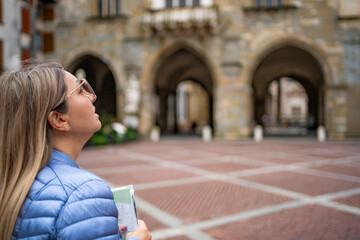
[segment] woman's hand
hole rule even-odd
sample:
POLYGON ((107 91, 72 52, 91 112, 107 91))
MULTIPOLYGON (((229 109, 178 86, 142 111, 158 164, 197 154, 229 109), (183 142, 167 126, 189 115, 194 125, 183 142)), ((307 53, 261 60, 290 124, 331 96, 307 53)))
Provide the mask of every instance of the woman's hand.
POLYGON ((137 230, 133 232, 129 232, 126 237, 128 238, 131 237, 135 237, 141 240, 151 240, 152 237, 150 232, 148 230, 144 221, 142 220, 138 220, 138 228, 137 230))

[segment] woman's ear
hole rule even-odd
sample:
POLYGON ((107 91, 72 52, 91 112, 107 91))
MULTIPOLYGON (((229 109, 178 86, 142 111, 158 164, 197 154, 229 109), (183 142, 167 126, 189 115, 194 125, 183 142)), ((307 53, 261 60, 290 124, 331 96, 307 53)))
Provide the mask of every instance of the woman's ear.
POLYGON ((56 111, 51 111, 48 116, 48 121, 51 127, 59 131, 68 132, 70 131, 70 126, 68 121, 65 115, 56 111))

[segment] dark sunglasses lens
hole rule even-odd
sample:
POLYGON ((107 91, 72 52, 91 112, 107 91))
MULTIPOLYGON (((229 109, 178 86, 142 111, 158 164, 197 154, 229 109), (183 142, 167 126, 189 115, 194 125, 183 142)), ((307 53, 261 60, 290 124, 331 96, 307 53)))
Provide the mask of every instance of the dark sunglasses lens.
POLYGON ((84 90, 89 93, 93 95, 94 95, 94 92, 92 88, 89 84, 88 82, 85 82, 83 85, 84 90))

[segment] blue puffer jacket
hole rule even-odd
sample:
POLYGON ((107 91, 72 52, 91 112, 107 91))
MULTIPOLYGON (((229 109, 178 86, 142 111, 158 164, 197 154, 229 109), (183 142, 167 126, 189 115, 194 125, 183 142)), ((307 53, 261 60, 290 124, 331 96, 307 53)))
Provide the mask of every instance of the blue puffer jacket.
POLYGON ((67 155, 54 149, 48 165, 39 172, 25 200, 16 222, 13 232, 12 239, 117 239, 121 239, 117 222, 118 215, 116 206, 113 200, 113 195, 108 185, 98 177, 84 170, 80 169, 76 163, 67 155))

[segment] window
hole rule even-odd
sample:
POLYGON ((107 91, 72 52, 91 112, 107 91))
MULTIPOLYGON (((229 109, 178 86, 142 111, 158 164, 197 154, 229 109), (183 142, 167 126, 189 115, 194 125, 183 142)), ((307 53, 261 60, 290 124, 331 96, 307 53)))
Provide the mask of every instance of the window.
POLYGON ((212 0, 153 0, 152 3, 153 8, 156 9, 166 8, 183 7, 203 6, 207 6, 207 7, 212 5, 212 0))
POLYGON ((173 6, 173 0, 166 0, 166 8, 172 8, 173 6))
POLYGON ((102 18, 118 16, 124 13, 125 5, 124 6, 125 2, 124 0, 97 0, 97 2, 96 3, 92 2, 92 4, 90 1, 91 7, 92 9, 96 7, 96 10, 91 10, 91 15, 94 16, 102 17, 102 18))
POLYGON ((296 9, 297 7, 294 1, 290 0, 243 0, 242 7, 243 5, 244 10, 249 11, 268 10, 286 9, 290 10, 291 9, 296 9))
POLYGON ((186 5, 186 0, 179 0, 179 6, 181 7, 185 7, 186 5))
POLYGON ((255 7, 277 7, 282 6, 282 0, 254 0, 256 1, 255 5, 257 6, 255 7))

